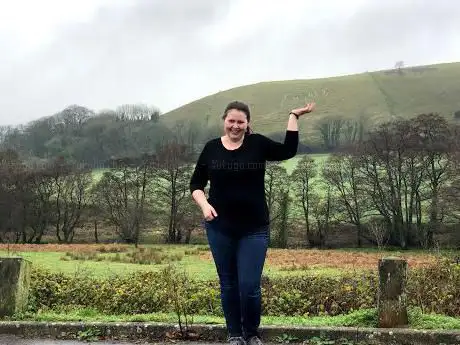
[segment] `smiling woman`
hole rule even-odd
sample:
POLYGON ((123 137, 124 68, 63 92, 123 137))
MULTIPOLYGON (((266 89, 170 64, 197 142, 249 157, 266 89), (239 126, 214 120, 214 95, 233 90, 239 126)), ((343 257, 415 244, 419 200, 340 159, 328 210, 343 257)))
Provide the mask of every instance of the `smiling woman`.
POLYGON ((245 103, 234 101, 225 108, 223 117, 224 123, 224 136, 208 141, 200 155, 190 182, 190 190, 195 201, 202 208, 207 237, 220 280, 222 303, 231 345, 242 345, 247 341, 249 345, 261 345, 258 333, 261 316, 261 275, 263 270, 269 239, 269 215, 264 186, 265 165, 267 161, 282 161, 294 157, 297 152, 299 137, 297 123, 299 117, 313 110, 314 104, 308 104, 304 107, 292 110, 287 116, 288 121, 284 143, 274 141, 261 134, 253 133, 249 126, 251 116, 249 108, 245 103), (205 195, 204 190, 209 180, 211 184, 208 199, 205 195))
POLYGON ((225 147, 229 149, 234 149, 237 142, 240 147, 240 142, 242 138, 245 133, 249 134, 253 132, 252 131, 249 125, 250 117, 250 112, 249 107, 245 104, 241 102, 236 101, 229 103, 224 112, 223 118, 224 122, 224 129, 226 136, 222 137, 222 141, 225 147))

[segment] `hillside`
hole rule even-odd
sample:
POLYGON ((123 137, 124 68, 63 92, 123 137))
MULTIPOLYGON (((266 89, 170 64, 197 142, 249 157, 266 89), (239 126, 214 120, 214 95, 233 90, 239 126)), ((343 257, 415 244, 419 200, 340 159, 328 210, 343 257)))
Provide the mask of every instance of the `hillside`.
POLYGON ((387 120, 393 117, 410 117, 425 112, 437 112, 451 119, 454 112, 460 110, 460 62, 402 68, 401 73, 396 70, 387 70, 344 76, 319 79, 263 82, 234 88, 211 95, 182 106, 161 116, 161 122, 169 127, 179 120, 191 120, 210 125, 220 124, 220 116, 227 103, 233 100, 241 100, 250 104, 252 113, 252 123, 254 130, 263 133, 285 131, 288 110, 310 101, 317 102, 317 111, 309 118, 301 119, 301 140, 315 140, 316 132, 314 128, 316 122, 332 117, 340 117, 365 120, 366 126, 371 126, 383 120, 387 120))
POLYGON ((184 105, 161 116, 157 108, 134 104, 124 104, 115 108, 98 112, 77 104, 70 105, 57 113, 34 120, 20 127, 0 126, 0 150, 14 150, 24 159, 47 159, 53 157, 65 157, 80 162, 101 165, 115 157, 135 157, 147 152, 154 152, 159 144, 172 136, 180 136, 182 140, 199 145, 222 132, 221 112, 230 101, 241 100, 250 104, 252 112, 252 126, 255 131, 268 135, 278 141, 283 141, 289 110, 311 101, 317 102, 317 110, 300 121, 301 144, 298 152, 322 153, 331 152, 342 144, 349 144, 363 137, 368 128, 393 117, 411 117, 422 113, 437 112, 449 119, 460 118, 460 63, 454 63, 404 68, 401 72, 396 69, 320 79, 264 82, 235 88, 214 94, 184 105), (341 123, 335 119, 351 119, 352 123, 341 123), (321 132, 317 129, 322 124, 321 132), (186 122, 191 121, 190 127, 186 122))

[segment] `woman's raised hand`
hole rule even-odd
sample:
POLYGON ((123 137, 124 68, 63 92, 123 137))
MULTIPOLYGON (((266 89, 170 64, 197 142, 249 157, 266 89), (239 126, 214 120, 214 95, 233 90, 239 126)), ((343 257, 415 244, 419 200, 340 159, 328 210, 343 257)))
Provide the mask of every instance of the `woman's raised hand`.
POLYGON ((303 107, 295 109, 294 108, 291 112, 299 116, 301 116, 307 113, 309 113, 313 111, 316 105, 313 101, 312 103, 308 103, 303 107))

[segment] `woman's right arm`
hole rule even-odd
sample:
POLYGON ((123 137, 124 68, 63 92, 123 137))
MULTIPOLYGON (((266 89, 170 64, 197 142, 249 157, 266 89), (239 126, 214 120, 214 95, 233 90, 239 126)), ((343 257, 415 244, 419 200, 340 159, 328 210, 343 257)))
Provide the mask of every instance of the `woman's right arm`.
POLYGON ((196 189, 192 191, 192 196, 197 205, 200 206, 202 210, 206 205, 208 202, 204 192, 202 189, 196 189))
POLYGON ((213 207, 208 203, 204 190, 208 182, 208 167, 206 161, 206 152, 207 146, 206 144, 199 157, 190 181, 190 191, 193 198, 196 203, 201 209, 206 220, 211 220, 212 218, 217 216, 217 214, 213 207))
POLYGON ((192 195, 194 199, 199 205, 204 203, 202 202, 207 200, 204 193, 204 190, 208 182, 208 169, 206 156, 207 150, 207 144, 206 144, 199 156, 192 175, 191 178, 189 187, 192 195))

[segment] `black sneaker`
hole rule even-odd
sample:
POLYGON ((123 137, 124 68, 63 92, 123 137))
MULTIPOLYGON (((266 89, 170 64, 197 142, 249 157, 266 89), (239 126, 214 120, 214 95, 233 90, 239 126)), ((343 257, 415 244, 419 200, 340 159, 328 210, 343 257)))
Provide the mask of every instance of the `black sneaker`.
POLYGON ((229 337, 228 340, 228 344, 231 345, 246 345, 246 343, 243 337, 229 337))

